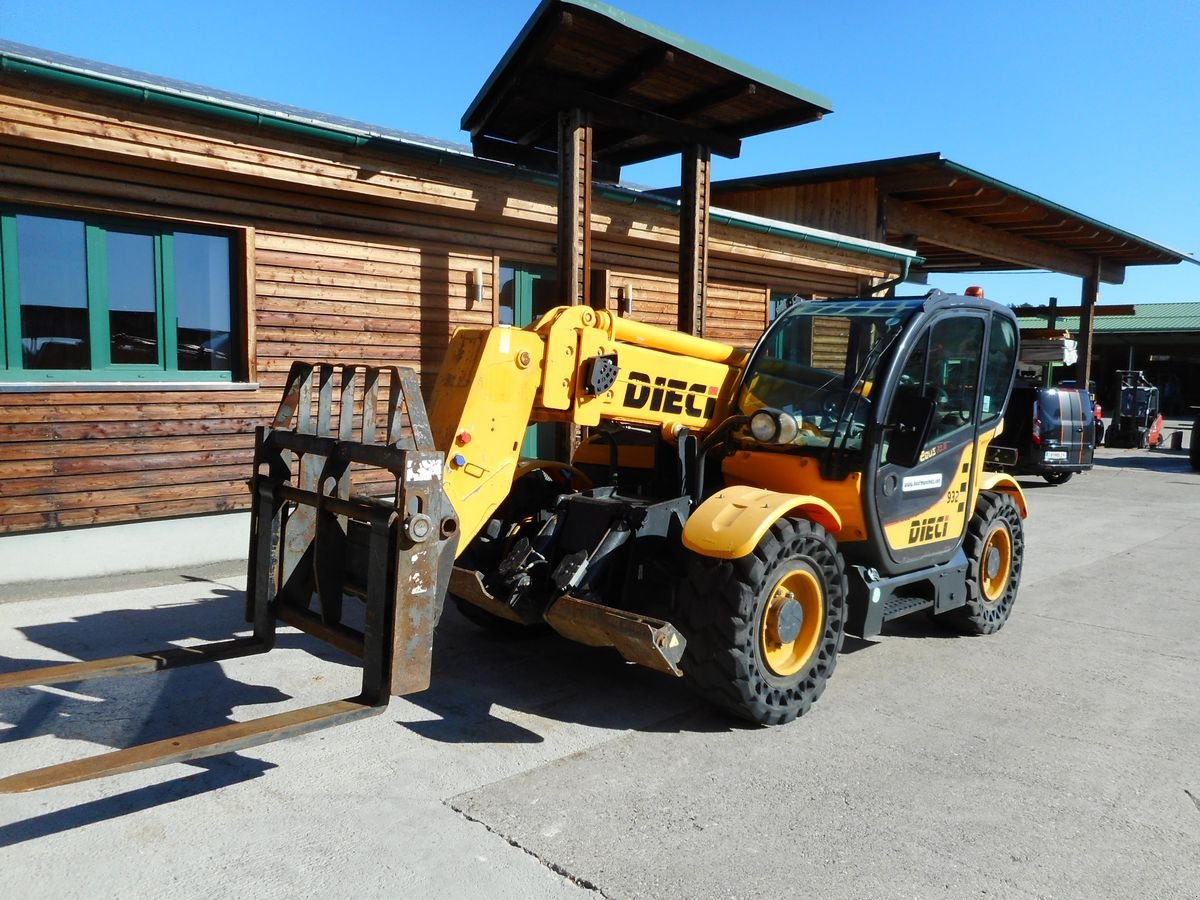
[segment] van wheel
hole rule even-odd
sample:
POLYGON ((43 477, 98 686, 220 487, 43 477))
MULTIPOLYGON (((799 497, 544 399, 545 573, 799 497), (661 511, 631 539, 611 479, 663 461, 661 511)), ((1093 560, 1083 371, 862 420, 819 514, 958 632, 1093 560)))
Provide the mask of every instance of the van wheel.
POLYGON ((1016 598, 1023 562, 1023 527, 1019 511, 1014 500, 1006 494, 990 492, 981 494, 975 513, 968 526, 963 548, 968 559, 966 586, 967 601, 964 606, 943 614, 940 619, 968 634, 990 634, 1000 630, 1006 622, 1016 598))
POLYGON ((1045 481, 1052 485, 1059 485, 1064 484, 1072 478, 1073 473, 1069 472, 1053 472, 1049 473, 1044 473, 1043 477, 1045 481))
POLYGON ((772 525, 751 554, 735 560, 718 560, 693 554, 687 567, 691 598, 681 599, 677 622, 688 642, 680 665, 689 686, 707 700, 733 714, 762 725, 784 724, 803 714, 821 694, 834 669, 844 638, 847 584, 843 560, 834 540, 820 525, 805 520, 784 518, 772 525))

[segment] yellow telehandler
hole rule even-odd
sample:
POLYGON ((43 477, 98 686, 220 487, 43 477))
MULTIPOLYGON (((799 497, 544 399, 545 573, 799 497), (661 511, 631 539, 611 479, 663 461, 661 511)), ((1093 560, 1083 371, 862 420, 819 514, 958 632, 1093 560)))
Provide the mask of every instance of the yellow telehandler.
POLYGON ((447 594, 471 621, 502 632, 546 627, 587 645, 612 647, 628 660, 684 679, 703 697, 731 713, 762 725, 789 722, 821 695, 847 633, 871 637, 890 619, 922 610, 967 633, 988 634, 1002 627, 1014 604, 1022 566, 1025 499, 1012 477, 984 469, 990 443, 1000 429, 1018 355, 1018 326, 1012 311, 981 296, 931 292, 923 297, 795 302, 778 316, 751 352, 579 306, 557 307, 528 328, 467 328, 455 332, 426 409, 411 370, 295 363, 274 422, 257 430, 247 606, 254 636, 198 647, 43 668, 0 676, 1 687, 81 681, 269 651, 277 622, 285 622, 362 658, 362 691, 354 697, 0 779, 0 791, 26 790, 226 752, 382 711, 390 697, 427 688, 434 629, 447 594), (546 430, 564 450, 559 460, 522 459, 522 443, 530 426, 546 430))

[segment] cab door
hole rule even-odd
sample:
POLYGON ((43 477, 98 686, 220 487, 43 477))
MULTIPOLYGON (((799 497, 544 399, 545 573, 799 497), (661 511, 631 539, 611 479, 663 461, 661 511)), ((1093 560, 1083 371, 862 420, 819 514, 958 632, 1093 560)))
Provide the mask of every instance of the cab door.
POLYGON ((870 495, 874 509, 870 511, 892 571, 897 572, 948 560, 958 547, 971 514, 970 501, 976 464, 977 442, 987 314, 957 311, 933 319, 910 346, 907 357, 896 362, 892 377, 897 379, 891 405, 894 410, 917 395, 932 403, 932 425, 920 450, 917 465, 907 467, 888 461, 887 440, 876 458, 870 495))

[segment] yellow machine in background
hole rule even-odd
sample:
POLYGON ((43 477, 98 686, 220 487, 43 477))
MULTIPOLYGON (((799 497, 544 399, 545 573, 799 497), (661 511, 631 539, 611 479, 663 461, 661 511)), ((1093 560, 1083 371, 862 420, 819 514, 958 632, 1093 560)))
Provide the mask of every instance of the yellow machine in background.
POLYGON ((381 712, 391 697, 428 687, 434 630, 447 593, 471 621, 502 632, 547 626, 583 644, 613 647, 628 660, 682 678, 713 704, 758 724, 786 723, 809 708, 832 675, 846 632, 870 637, 890 619, 920 611, 968 633, 994 633, 1012 612, 1022 567, 1024 499, 1012 478, 983 469, 990 442, 1000 429, 1017 362, 1018 328, 1011 310, 978 297, 931 293, 923 297, 799 302, 783 311, 751 352, 576 306, 558 307, 527 328, 461 329, 455 334, 426 408, 411 370, 296 363, 274 421, 257 432, 246 614, 254 635, 218 643, 0 675, 0 687, 68 682, 169 668, 268 651, 281 620, 363 659, 363 685, 357 696, 0 779, 0 791, 26 790, 233 750, 381 712), (521 459, 520 449, 528 427, 559 428, 559 459, 521 459))

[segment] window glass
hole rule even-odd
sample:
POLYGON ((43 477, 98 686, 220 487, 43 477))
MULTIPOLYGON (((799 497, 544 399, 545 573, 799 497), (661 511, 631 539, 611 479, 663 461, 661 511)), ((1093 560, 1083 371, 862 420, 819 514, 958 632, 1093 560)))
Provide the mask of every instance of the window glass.
POLYGON ((230 246, 227 237, 176 232, 174 238, 175 304, 179 369, 184 370, 227 370, 231 368, 230 246))
POLYGON ((235 366, 234 260, 231 236, 176 229, 173 225, 95 216, 0 209, 0 342, 0 380, 44 379, 79 380, 230 380, 235 366))
POLYGON ((499 296, 498 302, 499 324, 504 325, 514 325, 515 315, 515 271, 512 266, 502 265, 500 269, 499 296))
POLYGON ((985 422, 993 420, 1000 414, 1012 377, 1017 355, 1017 342, 1016 329, 1010 321, 997 316, 993 320, 988 343, 987 365, 981 403, 981 419, 985 422))
POLYGON ((158 302, 156 283, 155 239, 152 235, 110 230, 106 233, 107 289, 111 350, 111 361, 115 364, 142 364, 157 365, 159 361, 158 302))
POLYGON ((33 215, 16 215, 16 252, 19 268, 19 291, 22 364, 26 369, 87 369, 92 365, 88 313, 85 231, 83 222, 33 215))
POLYGON ((926 380, 926 395, 935 400, 936 408, 931 441, 935 442, 974 421, 976 395, 983 343, 984 319, 972 317, 954 317, 935 323, 931 329, 925 366, 926 380))

